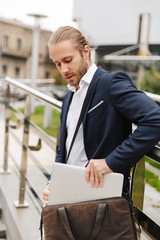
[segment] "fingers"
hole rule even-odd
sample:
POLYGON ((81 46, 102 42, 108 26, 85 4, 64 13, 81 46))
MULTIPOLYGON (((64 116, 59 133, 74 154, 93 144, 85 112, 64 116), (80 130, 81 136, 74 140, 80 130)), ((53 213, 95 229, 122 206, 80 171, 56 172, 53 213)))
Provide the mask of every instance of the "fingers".
POLYGON ((97 188, 98 187, 101 186, 99 187, 103 187, 104 181, 104 176, 103 178, 104 173, 103 175, 101 171, 99 171, 99 180, 97 188))
POLYGON ((85 178, 86 182, 89 182, 90 180, 90 164, 88 164, 87 168, 86 166, 85 174, 85 178))
POLYGON ((103 184, 103 176, 100 171, 97 170, 96 167, 94 160, 91 160, 86 169, 85 176, 86 181, 89 182, 90 182, 91 187, 97 186, 95 187, 97 187, 101 186, 102 188, 103 184))
POLYGON ((91 187, 94 187, 95 185, 96 179, 96 175, 94 167, 94 165, 91 161, 90 168, 90 183, 91 187))
POLYGON ((98 171, 94 171, 95 175, 95 185, 98 189, 99 185, 99 176, 97 172, 98 171))
POLYGON ((98 186, 103 187, 104 183, 104 174, 112 172, 112 171, 108 166, 105 161, 105 159, 91 159, 86 169, 85 176, 86 181, 89 182, 90 182, 91 187, 95 187, 93 186, 100 187, 98 186))
POLYGON ((48 205, 49 193, 50 187, 50 183, 48 183, 43 192, 43 197, 44 203, 43 207, 47 206, 48 205))
POLYGON ((101 186, 99 187, 103 187, 104 183, 104 178, 103 174, 104 176, 103 171, 101 171, 97 170, 94 166, 94 170, 95 174, 94 173, 95 179, 95 186, 97 187, 101 186))
POLYGON ((48 204, 48 202, 46 202, 43 204, 43 208, 47 206, 48 204))
POLYGON ((90 182, 91 187, 95 187, 94 186, 98 187, 99 185, 99 183, 97 171, 96 172, 94 168, 94 164, 91 160, 87 167, 85 173, 85 178, 87 182, 90 182))

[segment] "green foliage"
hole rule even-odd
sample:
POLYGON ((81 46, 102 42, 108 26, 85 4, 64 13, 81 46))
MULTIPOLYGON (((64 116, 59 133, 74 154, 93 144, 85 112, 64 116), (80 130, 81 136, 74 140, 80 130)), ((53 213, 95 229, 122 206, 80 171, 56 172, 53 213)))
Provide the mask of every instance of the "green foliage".
POLYGON ((156 176, 151 172, 147 170, 146 171, 146 182, 155 188, 156 188, 156 190, 160 192, 160 181, 158 176, 156 176))
POLYGON ((141 88, 141 90, 153 93, 158 94, 160 95, 160 72, 156 70, 156 68, 153 64, 150 69, 151 70, 146 71, 142 80, 140 88, 141 88))
POLYGON ((54 136, 52 137, 56 137, 57 135, 57 130, 60 116, 60 112, 54 109, 53 108, 52 117, 51 127, 49 128, 44 129, 43 126, 44 111, 44 107, 42 106, 38 106, 37 108, 36 106, 35 113, 31 115, 31 121, 32 121, 36 124, 44 131, 49 135, 54 136))
MULTIPOLYGON (((60 112, 54 109, 53 108, 52 115, 51 127, 49 128, 44 129, 43 127, 44 111, 44 106, 39 106, 35 108, 35 111, 31 116, 30 120, 40 127, 41 129, 49 135, 55 137, 57 137, 57 130, 59 122, 60 114, 60 112)), ((17 119, 13 111, 11 113, 11 117, 10 119, 15 122, 17 121, 17 119)), ((24 109, 18 109, 23 113, 24 113, 24 109)))
POLYGON ((66 86, 66 82, 58 71, 55 71, 54 76, 53 76, 55 80, 56 80, 55 85, 64 86, 66 86))
MULTIPOLYGON (((146 182, 155 188, 156 190, 160 192, 160 178, 157 176, 153 174, 153 173, 146 169, 145 171, 146 175, 146 182)), ((160 164, 158 164, 158 163, 151 160, 147 157, 145 155, 145 161, 147 162, 154 167, 155 167, 160 170, 160 164)))
POLYGON ((154 167, 155 167, 160 170, 160 164, 154 161, 149 159, 149 158, 145 156, 145 161, 147 162, 154 167))

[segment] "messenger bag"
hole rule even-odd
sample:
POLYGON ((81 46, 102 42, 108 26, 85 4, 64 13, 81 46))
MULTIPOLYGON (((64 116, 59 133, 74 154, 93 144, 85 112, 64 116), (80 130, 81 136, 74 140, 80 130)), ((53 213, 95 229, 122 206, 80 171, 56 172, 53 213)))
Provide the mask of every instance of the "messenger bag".
POLYGON ((58 205, 49 205, 43 208, 42 212, 41 225, 41 240, 43 234, 42 229, 44 229, 45 240, 110 240, 137 240, 136 231, 134 213, 132 205, 128 199, 124 197, 116 197, 102 200, 98 200, 86 202, 58 205))

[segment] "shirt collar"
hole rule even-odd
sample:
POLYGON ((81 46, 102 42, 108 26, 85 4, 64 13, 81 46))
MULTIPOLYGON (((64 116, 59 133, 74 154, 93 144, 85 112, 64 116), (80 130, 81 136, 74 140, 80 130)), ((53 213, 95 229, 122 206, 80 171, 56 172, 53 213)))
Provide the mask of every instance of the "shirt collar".
MULTIPOLYGON (((85 74, 80 80, 79 84, 80 88, 83 84, 83 83, 87 83, 89 85, 93 77, 93 76, 97 69, 97 66, 94 64, 91 65, 91 66, 85 74)), ((67 86, 70 91, 75 92, 76 90, 75 86, 71 86, 69 83, 67 86)))

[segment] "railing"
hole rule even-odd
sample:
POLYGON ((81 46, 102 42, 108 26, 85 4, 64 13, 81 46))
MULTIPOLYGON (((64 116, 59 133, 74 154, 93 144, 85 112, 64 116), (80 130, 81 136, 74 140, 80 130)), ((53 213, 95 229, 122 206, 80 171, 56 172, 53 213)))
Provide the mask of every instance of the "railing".
MULTIPOLYGON (((18 123, 23 121, 23 139, 21 144, 22 146, 22 154, 20 172, 20 183, 19 196, 19 200, 15 202, 16 207, 26 207, 29 205, 28 204, 25 200, 26 172, 27 168, 27 158, 30 153, 31 150, 40 149, 41 141, 42 140, 51 148, 55 151, 56 151, 56 141, 39 128, 37 125, 30 121, 31 109, 31 96, 50 106, 50 107, 59 111, 61 111, 61 102, 46 95, 28 86, 18 82, 10 78, 5 78, 5 82, 7 83, 6 95, 5 106, 5 142, 4 159, 3 170, 1 171, 3 174, 11 172, 8 168, 8 141, 9 137, 10 119, 10 109, 12 109, 16 115, 18 119, 18 123), (10 106, 10 85, 14 86, 22 90, 27 94, 25 102, 24 115, 21 113, 16 109, 10 106), (39 143, 37 147, 31 147, 28 145, 30 128, 31 129, 39 136, 39 143)), ((49 176, 47 172, 43 168, 43 166, 41 166, 41 170, 43 170, 44 175, 49 176)), ((41 204, 42 206, 42 201, 41 204)))
MULTIPOLYGON (((151 217, 144 213, 143 208, 144 187, 143 185, 145 180, 145 165, 144 158, 140 160, 136 167, 137 169, 137 174, 135 171, 134 180, 134 184, 133 188, 135 188, 135 192, 134 190, 132 197, 133 197, 133 203, 135 207, 135 215, 138 222, 141 227, 142 231, 142 233, 148 237, 148 239, 151 239, 160 240, 160 225, 155 222, 151 219, 151 217), (141 185, 141 188, 140 188, 136 186, 141 185), (141 192, 143 188, 143 192, 141 194, 141 192), (139 193, 136 192, 139 190, 139 193), (135 193, 135 197, 134 195, 135 193)), ((155 146, 151 151, 146 154, 146 157, 150 158, 150 160, 152 160, 157 163, 160 164, 160 148, 157 146, 155 146)))
MULTIPOLYGON (((34 150, 41 150, 41 140, 45 142, 49 147, 56 151, 56 140, 49 136, 36 125, 30 121, 31 111, 31 96, 34 97, 42 102, 59 111, 61 111, 61 102, 54 99, 40 92, 33 89, 32 88, 10 78, 6 78, 3 80, 7 83, 5 106, 5 141, 4 156, 3 171, 2 169, 3 174, 9 173, 8 164, 8 148, 9 128, 11 127, 10 120, 10 110, 13 110, 16 114, 20 122, 23 122, 23 136, 22 143, 20 143, 22 147, 22 152, 20 172, 20 176, 19 199, 15 203, 15 207, 27 207, 28 203, 25 200, 25 193, 27 177, 26 175, 27 167, 27 158, 28 156, 32 157, 34 162, 38 161, 32 156, 31 151, 34 150), (26 98, 25 103, 24 115, 10 105, 10 85, 14 86, 19 88, 27 94, 26 98), (28 145, 29 139, 30 129, 32 129, 39 137, 38 145, 34 147, 28 145)), ((160 226, 151 219, 142 211, 143 203, 143 199, 144 191, 140 196, 140 205, 135 198, 136 207, 137 205, 136 211, 136 215, 139 222, 144 232, 153 239, 160 239, 160 226)), ((160 164, 160 150, 158 146, 155 146, 153 150, 148 153, 147 156, 160 164)), ((142 168, 143 176, 141 176, 142 182, 144 181, 144 173, 145 169, 144 160, 141 160, 137 168, 142 168)), ((160 96, 149 93, 145 93, 155 101, 160 102, 160 96)), ((40 169, 47 178, 49 175, 45 168, 38 162, 40 169)), ((37 197, 40 204, 42 207, 42 202, 37 193, 35 189, 32 188, 32 190, 37 197)), ((135 180, 136 178, 136 172, 135 174, 135 180)), ((18 141, 16 138, 15 136, 15 140, 18 141)), ((135 187, 136 189, 136 182, 135 187)))

